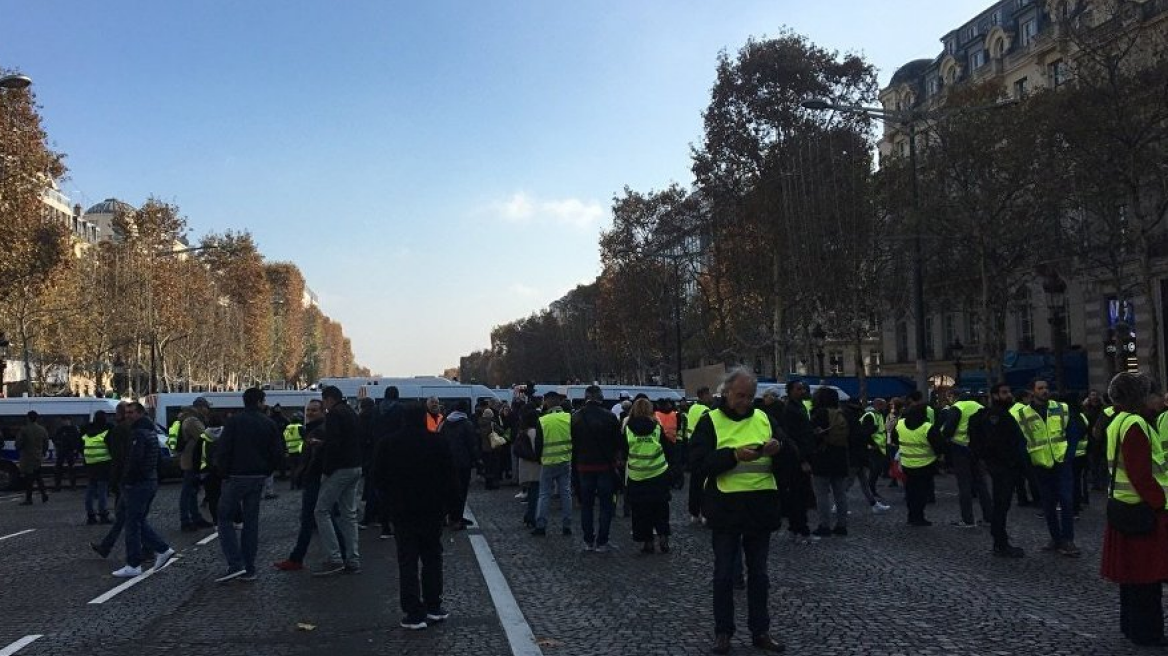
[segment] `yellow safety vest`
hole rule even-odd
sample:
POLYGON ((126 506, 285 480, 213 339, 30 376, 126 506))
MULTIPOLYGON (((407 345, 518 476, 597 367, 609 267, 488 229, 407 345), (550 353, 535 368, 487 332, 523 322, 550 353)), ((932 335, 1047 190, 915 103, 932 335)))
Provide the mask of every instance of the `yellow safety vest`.
POLYGON ((1020 426, 1027 440, 1027 448, 1033 465, 1045 468, 1053 468, 1055 464, 1065 462, 1067 447, 1066 429, 1070 417, 1067 405, 1051 400, 1048 404, 1046 421, 1029 405, 1020 410, 1020 426))
POLYGON ((936 424, 935 411, 932 406, 926 406, 926 411, 927 419, 928 423, 932 424, 936 424))
POLYGON ((1085 414, 1080 413, 1080 417, 1083 427, 1083 433, 1080 437, 1076 445, 1075 457, 1077 458, 1086 456, 1088 447, 1089 429, 1089 424, 1085 414))
POLYGON ((168 430, 168 437, 166 443, 168 449, 172 452, 176 451, 181 428, 181 420, 175 420, 170 426, 168 430))
POLYGON ((303 438, 301 432, 303 428, 302 424, 292 423, 285 428, 283 435, 286 447, 287 453, 292 454, 298 454, 302 452, 303 444, 303 438))
POLYGON ((1141 501, 1139 494, 1132 485, 1124 464, 1120 455, 1121 441, 1131 425, 1138 425, 1148 439, 1151 453, 1153 475, 1168 499, 1168 472, 1165 465, 1165 454, 1161 446, 1159 436, 1143 418, 1136 414, 1120 412, 1107 427, 1107 455, 1109 466, 1115 468, 1115 486, 1110 498, 1133 505, 1141 501))
POLYGON ((1162 450, 1163 450, 1168 440, 1168 409, 1158 415, 1156 428, 1160 441, 1162 450))
POLYGON ((686 416, 686 425, 681 438, 683 442, 688 442, 698 422, 702 416, 710 411, 709 407, 699 403, 694 403, 688 410, 686 416))
MULTIPOLYGON (((755 447, 765 444, 772 438, 770 418, 761 410, 755 409, 751 417, 738 421, 733 420, 720 409, 709 412, 716 435, 716 449, 728 448, 755 447)), ((751 462, 738 462, 734 468, 717 476, 716 485, 721 492, 728 493, 778 490, 774 477, 771 457, 763 455, 751 462)))
POLYGON ((200 470, 204 471, 209 469, 209 464, 208 457, 217 438, 205 431, 200 436, 203 443, 201 458, 201 463, 200 470))
POLYGON ((952 438, 952 443, 962 446, 969 446, 969 426, 972 416, 985 408, 980 403, 970 400, 963 400, 956 403, 952 406, 960 413, 960 417, 958 425, 952 438))
POLYGON ((571 418, 562 408, 556 407, 547 414, 543 415, 539 419, 543 434, 543 446, 541 454, 541 464, 546 466, 570 462, 572 453, 571 434, 570 424, 571 418))
POLYGON ((625 434, 629 450, 627 469, 629 479, 635 481, 643 481, 660 476, 666 472, 668 466, 661 443, 662 429, 658 424, 650 435, 638 435, 626 427, 625 434))
POLYGON ((869 438, 883 456, 887 454, 886 437, 886 422, 884 416, 874 409, 869 409, 861 418, 861 423, 866 416, 872 416, 875 430, 869 438))
POLYGON ((915 429, 908 429, 904 422, 900 420, 895 429, 898 435, 900 460, 902 468, 916 469, 926 467, 936 461, 936 456, 931 445, 926 437, 934 424, 927 422, 923 423, 915 429))
POLYGON ((93 465, 112 460, 105 439, 108 434, 108 429, 96 435, 85 435, 82 437, 83 443, 83 456, 84 462, 88 465, 93 465))

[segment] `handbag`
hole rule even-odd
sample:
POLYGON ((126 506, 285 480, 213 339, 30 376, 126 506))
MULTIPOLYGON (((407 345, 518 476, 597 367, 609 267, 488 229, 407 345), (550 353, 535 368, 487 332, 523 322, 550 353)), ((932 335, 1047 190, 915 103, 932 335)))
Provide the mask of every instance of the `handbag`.
POLYGON ((1116 474, 1121 451, 1123 435, 1120 435, 1116 446, 1115 457, 1112 462, 1111 476, 1106 509, 1107 523, 1120 533, 1127 535, 1147 535, 1154 531, 1156 524, 1156 514, 1153 508, 1141 500, 1135 504, 1130 504, 1113 498, 1116 480, 1116 474))
POLYGON ((497 449, 502 447, 506 445, 507 441, 504 437, 493 431, 489 434, 488 439, 492 449, 497 449))

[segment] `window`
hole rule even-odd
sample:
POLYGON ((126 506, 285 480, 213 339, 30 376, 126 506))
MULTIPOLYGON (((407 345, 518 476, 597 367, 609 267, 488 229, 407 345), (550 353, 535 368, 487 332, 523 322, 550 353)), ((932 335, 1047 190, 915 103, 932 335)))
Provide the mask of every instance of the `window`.
POLYGON ((1021 40, 1021 44, 1024 48, 1030 46, 1037 34, 1037 23, 1035 19, 1028 19, 1022 23, 1020 28, 1021 40))
POLYGON ((873 349, 869 351, 867 362, 867 374, 872 375, 876 375, 881 372, 882 362, 882 354, 880 350, 873 349))
POLYGON ((945 42, 945 49, 946 53, 952 55, 956 54, 957 48, 956 39, 950 39, 945 42))
POLYGON ((986 63, 986 54, 984 50, 977 50, 969 54, 970 70, 976 70, 986 63))
POLYGON ((1029 289, 1023 289, 1014 308, 1015 327, 1017 335, 1017 350, 1025 352, 1034 350, 1034 333, 1033 310, 1031 303, 1029 289))
POLYGON ((1028 92, 1028 79, 1024 77, 1014 82, 1014 97, 1017 99, 1021 99, 1027 96, 1028 92))
POLYGON ((968 338, 966 344, 969 346, 976 346, 980 344, 981 328, 981 320, 979 312, 970 312, 966 314, 966 331, 968 338))
POLYGON ((927 83, 927 96, 932 97, 940 93, 941 87, 941 79, 938 77, 931 77, 927 83))
POLYGON ((942 323, 942 328, 944 344, 952 344, 958 337, 956 317, 956 313, 948 312, 943 314, 942 323))
POLYGON ((1029 4, 1030 4, 1030 0, 1015 0, 1015 9, 1019 9, 1023 8, 1029 4))
POLYGON ((901 320, 897 322, 895 331, 897 362, 906 362, 910 359, 908 358, 909 348, 908 327, 905 321, 901 320))
POLYGON ((1048 77, 1052 86, 1056 88, 1065 83, 1065 74, 1066 74, 1064 61, 1060 59, 1048 64, 1048 77))
POLYGON ((842 375, 844 372, 844 352, 836 350, 829 352, 829 367, 831 375, 842 375))
POLYGON ((989 20, 991 26, 998 26, 1000 23, 1000 12, 996 10, 990 14, 990 18, 990 22, 989 20))

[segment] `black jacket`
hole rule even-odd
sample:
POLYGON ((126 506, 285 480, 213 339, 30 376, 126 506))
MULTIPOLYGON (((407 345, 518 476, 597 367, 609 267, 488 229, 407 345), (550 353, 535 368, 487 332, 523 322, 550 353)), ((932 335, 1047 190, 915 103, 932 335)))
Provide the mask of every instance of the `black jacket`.
POLYGON ((215 464, 221 476, 268 476, 280 465, 285 449, 284 440, 275 422, 255 407, 250 407, 228 419, 214 449, 215 464))
POLYGON ((811 457, 816 448, 815 432, 808 413, 801 400, 790 399, 785 403, 783 413, 782 429, 798 450, 801 460, 806 461, 811 457))
POLYGON ((971 418, 969 427, 970 447, 975 456, 982 460, 989 469, 1014 469, 1021 470, 1029 460, 1025 438, 1016 420, 1010 411, 1010 405, 993 404, 989 408, 979 411, 971 418))
POLYGON ((622 435, 620 422, 610 410, 604 408, 598 403, 589 401, 572 417, 571 424, 572 458, 576 466, 601 465, 613 466, 627 450, 627 443, 622 435))
POLYGON ((464 470, 473 468, 480 458, 480 443, 477 425, 464 413, 456 411, 447 416, 442 425, 440 432, 441 440, 445 443, 450 454, 453 465, 456 469, 464 470))
POLYGON ((303 442, 303 448, 297 465, 297 469, 292 475, 295 482, 301 486, 310 479, 318 482, 322 474, 322 470, 320 452, 321 446, 310 442, 310 439, 324 440, 324 417, 305 424, 301 429, 303 442))
MULTIPOLYGON (((391 518, 394 523, 440 530, 442 521, 458 495, 454 465, 449 448, 421 425, 405 429, 381 442, 375 467, 375 483, 389 509, 391 518)), ((467 420, 458 423, 470 425, 467 420)))
POLYGON ((324 443, 321 448, 321 466, 323 475, 330 475, 338 470, 362 467, 362 452, 361 437, 356 414, 350 406, 343 402, 338 402, 328 412, 325 419, 324 436, 324 443))
POLYGON ((130 437, 121 480, 122 485, 130 485, 150 481, 156 481, 160 454, 158 438, 153 422, 148 417, 142 417, 130 427, 130 437))
POLYGON ((377 424, 377 429, 379 440, 398 433, 402 429, 403 417, 403 407, 400 401, 395 399, 384 399, 378 407, 377 424))
MULTIPOLYGON (((716 477, 734 468, 738 464, 732 448, 717 448, 717 436, 708 413, 700 419, 691 436, 690 457, 691 467, 707 479, 702 502, 702 511, 710 528, 716 531, 741 532, 769 532, 777 530, 781 524, 782 515, 778 491, 762 491, 723 493, 717 487, 716 477)), ((781 451, 772 458, 772 469, 777 472, 782 465, 783 455, 781 451)), ((736 415, 727 408, 723 408, 726 416, 735 421, 742 421, 751 415, 736 415)), ((771 421, 772 436, 782 441, 783 431, 771 421)))

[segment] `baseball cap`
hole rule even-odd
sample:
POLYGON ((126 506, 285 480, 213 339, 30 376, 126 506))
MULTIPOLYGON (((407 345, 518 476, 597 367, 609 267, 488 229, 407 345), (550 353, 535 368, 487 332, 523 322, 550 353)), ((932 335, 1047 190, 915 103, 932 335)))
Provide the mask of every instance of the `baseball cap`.
POLYGON ((204 397, 200 396, 195 399, 192 403, 192 407, 203 407, 210 408, 211 406, 208 400, 204 397))

